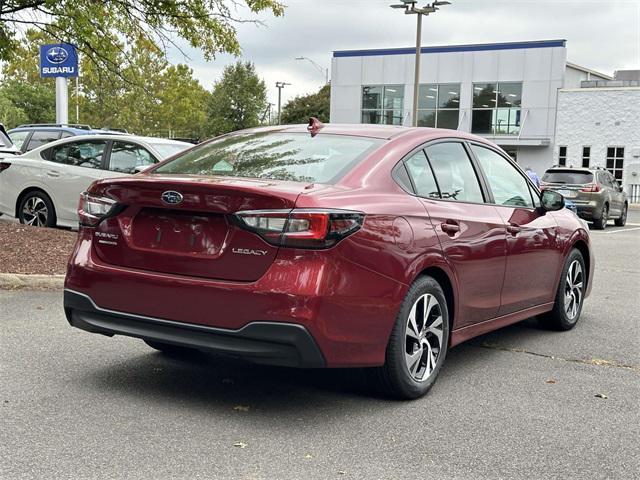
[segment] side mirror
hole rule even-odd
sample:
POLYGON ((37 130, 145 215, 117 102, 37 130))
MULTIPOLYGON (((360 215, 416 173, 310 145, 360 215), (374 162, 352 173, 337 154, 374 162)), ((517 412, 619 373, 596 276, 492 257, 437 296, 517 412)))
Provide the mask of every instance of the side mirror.
POLYGON ((564 197, 556 191, 550 190, 543 190, 541 197, 541 205, 543 210, 548 211, 558 211, 564 208, 565 204, 564 197))

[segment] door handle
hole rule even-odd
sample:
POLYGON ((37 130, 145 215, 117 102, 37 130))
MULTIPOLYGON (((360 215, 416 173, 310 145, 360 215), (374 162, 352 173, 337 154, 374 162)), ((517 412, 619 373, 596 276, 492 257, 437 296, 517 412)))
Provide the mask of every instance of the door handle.
POLYGON ((522 229, 520 226, 516 225, 508 225, 506 228, 509 233, 514 236, 518 234, 522 229))
POLYGON ((49 170, 48 172, 47 170, 47 175, 51 177, 59 177, 60 175, 61 174, 57 171, 53 170, 49 170))
POLYGON ((460 226, 456 223, 451 222, 453 221, 449 221, 441 223, 441 224, 442 231, 451 236, 460 231, 460 226))

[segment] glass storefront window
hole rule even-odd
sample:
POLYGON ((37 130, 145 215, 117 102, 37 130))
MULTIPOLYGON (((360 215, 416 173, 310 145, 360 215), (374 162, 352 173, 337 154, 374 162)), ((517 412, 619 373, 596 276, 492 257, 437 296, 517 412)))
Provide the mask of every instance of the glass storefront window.
POLYGON ((418 113, 418 126, 425 127, 433 127, 453 129, 457 129, 458 125, 460 100, 460 84, 426 84, 420 86, 419 90, 418 113))
POLYGON ((388 85, 386 86, 364 86, 362 90, 362 123, 381 124, 402 125, 403 121, 404 86, 400 85, 388 85))
POLYGON ((473 93, 472 132, 487 135, 516 135, 520 132, 521 115, 522 83, 509 82, 505 83, 484 83, 474 84, 473 93))

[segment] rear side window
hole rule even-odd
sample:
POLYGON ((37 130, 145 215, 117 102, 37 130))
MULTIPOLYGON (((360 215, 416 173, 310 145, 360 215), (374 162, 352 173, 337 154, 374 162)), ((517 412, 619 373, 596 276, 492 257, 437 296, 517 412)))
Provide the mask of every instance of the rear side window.
POLYGON ((113 143, 110 156, 109 170, 124 173, 131 174, 136 173, 136 167, 142 167, 154 164, 155 160, 149 152, 144 148, 138 145, 118 141, 113 143))
MULTIPOLYGON (((17 131, 19 132, 15 132, 9 133, 9 136, 14 145, 19 149, 22 150, 23 144, 30 132, 28 131, 17 131)), ((0 133, 0 137, 2 136, 0 133)))
POLYGON ((229 136, 203 145, 176 157, 158 168, 151 173, 173 174, 214 175, 325 183, 334 183, 370 152, 382 144, 384 140, 371 138, 320 134, 314 137, 307 133, 266 133, 262 132, 229 136))
POLYGON ((440 198, 440 193, 431 169, 427 161, 424 151, 421 150, 408 159, 405 163, 408 172, 415 186, 415 193, 420 196, 431 198, 440 198))
POLYGON ((528 182, 522 174, 507 160, 497 153, 489 149, 480 146, 472 145, 472 150, 485 174, 494 198, 495 204, 506 206, 533 207, 533 202, 528 182))
POLYGON ((106 141, 80 141, 76 142, 72 142, 56 147, 52 148, 49 159, 54 162, 67 165, 97 169, 101 168, 102 161, 106 145, 106 141))
POLYGON ((27 147, 25 151, 29 151, 51 142, 57 140, 60 136, 60 132, 56 131, 49 131, 37 130, 33 132, 27 147))
POLYGON ((443 199, 483 204, 484 200, 478 178, 464 147, 461 143, 454 142, 440 143, 427 147, 425 151, 432 168, 443 199))
POLYGON ((586 171, 562 170, 547 170, 542 178, 543 182, 551 183, 572 184, 585 184, 593 182, 593 174, 586 171))

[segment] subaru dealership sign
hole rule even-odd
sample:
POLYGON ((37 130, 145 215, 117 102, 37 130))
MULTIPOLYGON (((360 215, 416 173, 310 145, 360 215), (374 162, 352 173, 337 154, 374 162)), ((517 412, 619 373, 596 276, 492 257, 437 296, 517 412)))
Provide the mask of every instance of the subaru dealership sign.
POLYGON ((40 46, 40 73, 41 77, 78 77, 78 59, 75 47, 69 44, 50 44, 40 46))

